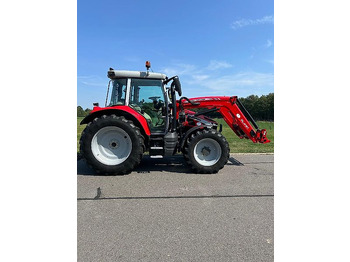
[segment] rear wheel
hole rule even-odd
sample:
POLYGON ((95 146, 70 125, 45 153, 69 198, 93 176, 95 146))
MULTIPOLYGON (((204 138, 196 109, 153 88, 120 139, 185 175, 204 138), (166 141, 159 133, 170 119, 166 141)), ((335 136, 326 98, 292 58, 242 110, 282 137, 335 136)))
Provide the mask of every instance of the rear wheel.
POLYGON ((114 115, 103 115, 103 116, 96 118, 91 122, 87 126, 83 132, 80 141, 80 152, 88 164, 100 174, 106 174, 121 175, 131 172, 141 161, 144 150, 144 139, 138 127, 135 126, 132 121, 125 119, 122 115, 121 117, 114 115))
POLYGON ((222 169, 227 162, 229 157, 229 145, 227 141, 223 135, 219 132, 213 129, 203 129, 192 134, 187 140, 183 151, 186 162, 190 165, 195 172, 200 173, 217 173, 221 169, 222 169))

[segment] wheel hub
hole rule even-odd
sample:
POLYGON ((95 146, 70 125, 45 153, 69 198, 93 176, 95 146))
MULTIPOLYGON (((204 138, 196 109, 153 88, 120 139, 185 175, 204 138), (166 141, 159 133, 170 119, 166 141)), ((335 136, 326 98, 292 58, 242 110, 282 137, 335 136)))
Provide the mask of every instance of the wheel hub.
POLYGON ((91 149, 94 156, 98 161, 106 165, 118 165, 126 161, 131 153, 132 149, 132 141, 129 135, 122 129, 118 127, 114 126, 108 126, 100 129, 94 136, 91 142, 91 149))
POLYGON ((197 162, 201 165, 206 166, 212 166, 218 162, 221 156, 222 152, 220 144, 215 140, 211 138, 205 138, 197 142, 194 148, 194 157, 197 162))
POLYGON ((112 140, 109 144, 110 148, 113 149, 117 149, 119 146, 119 142, 115 140, 112 140))
POLYGON ((201 151, 202 155, 204 156, 208 156, 209 155, 211 151, 209 147, 205 146, 204 146, 201 151))

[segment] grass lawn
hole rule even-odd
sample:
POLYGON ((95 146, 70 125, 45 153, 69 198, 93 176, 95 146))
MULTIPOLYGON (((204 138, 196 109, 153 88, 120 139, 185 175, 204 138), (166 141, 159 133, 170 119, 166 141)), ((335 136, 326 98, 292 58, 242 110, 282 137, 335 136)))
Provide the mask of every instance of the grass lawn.
MULTIPOLYGON (((248 139, 240 139, 229 127, 223 119, 215 119, 218 123, 223 125, 222 133, 226 138, 229 143, 230 147, 230 153, 274 153, 274 122, 256 121, 260 129, 267 129, 267 138, 271 140, 271 142, 267 144, 263 144, 255 143, 248 139)), ((81 134, 86 125, 78 125, 83 118, 84 117, 77 117, 77 150, 79 153, 79 142, 81 134)))
POLYGON ((240 139, 232 130, 226 123, 223 119, 216 119, 217 122, 223 126, 222 133, 227 140, 230 146, 230 152, 233 153, 274 153, 274 122, 256 121, 256 122, 260 129, 267 129, 267 138, 272 142, 265 144, 258 143, 254 143, 249 139, 240 139))

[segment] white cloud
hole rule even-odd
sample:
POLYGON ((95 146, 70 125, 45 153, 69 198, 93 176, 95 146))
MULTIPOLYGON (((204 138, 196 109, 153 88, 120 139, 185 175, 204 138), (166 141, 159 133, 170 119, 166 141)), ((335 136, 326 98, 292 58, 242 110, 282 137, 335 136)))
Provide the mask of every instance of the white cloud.
POLYGON ((77 76, 78 79, 86 79, 99 78, 99 76, 95 75, 89 75, 87 76, 77 76))
POLYGON ((96 83, 98 82, 92 82, 82 81, 81 83, 88 86, 99 86, 99 87, 103 86, 103 87, 107 86, 108 82, 104 83, 100 82, 96 83))
POLYGON ((100 77, 95 75, 92 75, 88 76, 79 76, 77 77, 78 83, 88 86, 93 86, 106 87, 108 84, 108 79, 103 79, 100 77))
POLYGON ((231 23, 231 28, 236 30, 237 29, 247 26, 253 25, 257 25, 274 23, 274 17, 272 16, 264 16, 263 18, 255 19, 256 20, 250 19, 243 19, 237 20, 231 23))
POLYGON ((273 92, 274 80, 274 75, 267 73, 245 72, 240 72, 232 75, 216 76, 212 75, 202 80, 198 79, 187 80, 185 85, 195 87, 197 88, 191 88, 189 96, 222 95, 232 95, 245 96, 253 94, 262 94, 266 93, 273 92), (198 91, 200 91, 200 95, 198 95, 198 91))
POLYGON ((196 71, 196 66, 189 64, 175 64, 175 66, 171 67, 164 68, 159 71, 162 72, 168 76, 170 77, 176 75, 191 75, 195 73, 196 71))
POLYGON ((268 48, 272 46, 272 41, 268 39, 265 45, 266 48, 268 48))
POLYGON ((227 75, 215 78, 213 78, 208 81, 204 81, 199 84, 215 90, 229 90, 233 88, 239 87, 252 86, 269 86, 273 85, 273 74, 268 74, 252 72, 242 72, 232 75, 227 75))
POLYGON ((224 95, 228 96, 235 95, 243 97, 253 94, 261 95, 273 92, 274 84, 274 77, 273 73, 261 73, 249 71, 229 74, 226 72, 224 75, 221 70, 213 70, 213 68, 227 68, 233 66, 227 62, 212 60, 207 67, 200 67, 190 64, 176 64, 170 67, 164 68, 160 71, 166 74, 170 77, 174 75, 178 75, 182 84, 183 96, 191 97, 210 96, 217 96, 224 95))
POLYGON ((208 66, 207 67, 199 68, 197 66, 190 64, 177 63, 170 67, 165 67, 159 71, 164 73, 168 76, 178 75, 191 76, 194 78, 198 78, 203 79, 207 78, 208 76, 205 72, 209 70, 211 71, 219 69, 229 68, 233 66, 229 63, 225 61, 211 60, 208 66))
POLYGON ((207 75, 194 75, 192 76, 195 81, 202 81, 209 78, 211 76, 207 75))
POLYGON ((233 66, 229 63, 225 61, 223 61, 211 60, 209 65, 208 65, 207 69, 211 70, 215 70, 220 69, 229 68, 233 66))

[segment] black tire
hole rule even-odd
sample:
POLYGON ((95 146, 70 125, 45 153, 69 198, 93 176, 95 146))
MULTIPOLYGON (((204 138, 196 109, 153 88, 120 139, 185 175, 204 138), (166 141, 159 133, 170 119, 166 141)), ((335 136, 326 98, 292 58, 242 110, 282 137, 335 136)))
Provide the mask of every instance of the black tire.
MULTIPOLYGON (((92 122, 88 123, 81 136, 80 143, 80 153, 90 167, 92 167, 99 175, 121 175, 129 173, 141 162, 142 157, 145 147, 144 142, 144 138, 141 134, 140 129, 134 125, 132 121, 126 119, 122 116, 117 116, 113 114, 111 115, 105 115, 95 118, 92 122), (95 156, 92 149, 92 142, 95 135, 100 130, 103 128, 108 128, 111 127, 116 127, 124 131, 129 136, 128 140, 131 145, 131 151, 126 159, 121 163, 116 165, 103 163, 98 159, 95 156)), ((117 148, 116 143, 112 143, 115 148, 117 148)), ((104 145, 99 144, 100 147, 104 145)))
MULTIPOLYGON (((214 129, 205 129, 194 132, 189 137, 186 141, 185 145, 183 149, 185 159, 187 164, 191 167, 194 172, 199 173, 217 173, 221 169, 222 169, 227 162, 229 157, 229 151, 230 153, 229 145, 225 137, 219 132, 214 129), (196 160, 194 151, 196 146, 199 142, 204 141, 205 138, 208 142, 213 140, 217 142, 221 150, 221 154, 219 158, 216 162, 211 165, 204 165, 196 160)), ((210 149, 208 153, 210 158, 210 149)))

